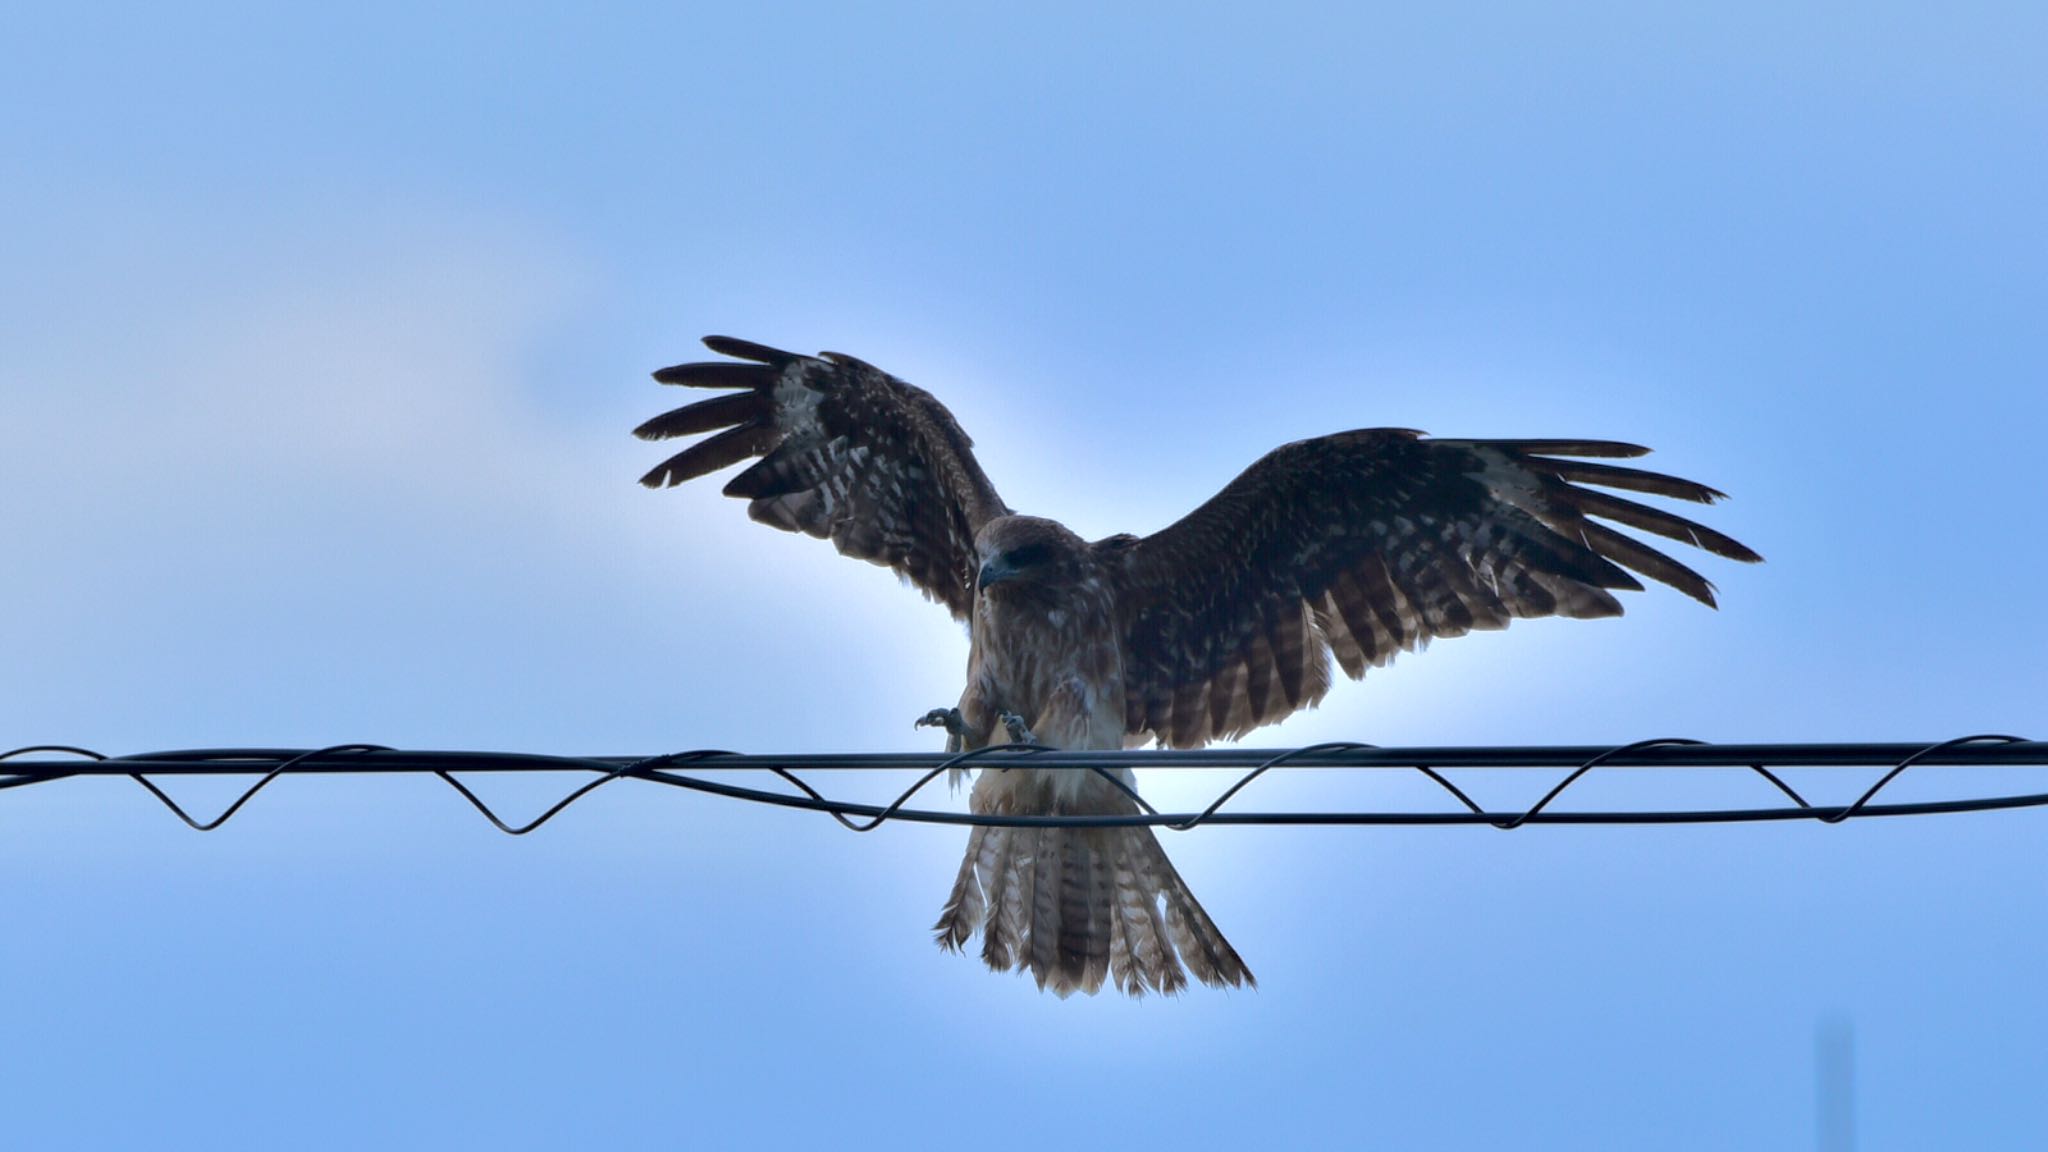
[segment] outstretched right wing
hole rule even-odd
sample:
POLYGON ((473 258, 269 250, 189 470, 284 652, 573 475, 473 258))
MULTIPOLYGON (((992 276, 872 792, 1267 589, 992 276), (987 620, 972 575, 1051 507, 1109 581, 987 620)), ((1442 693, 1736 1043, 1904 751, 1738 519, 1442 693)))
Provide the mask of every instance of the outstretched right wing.
POLYGON ((778 528, 831 540, 841 553, 890 567, 963 621, 970 617, 976 569, 973 536, 985 522, 1008 512, 971 452, 971 441, 946 409, 928 393, 854 358, 830 352, 813 358, 727 337, 705 337, 705 346, 734 360, 682 364, 653 373, 661 384, 739 390, 658 415, 633 431, 641 439, 658 440, 716 431, 656 467, 640 480, 647 488, 673 486, 745 460, 760 458, 725 485, 724 494, 747 499, 751 518, 778 528))
POLYGON ((1602 486, 1709 504, 1722 494, 1694 481, 1595 461, 1641 456, 1640 446, 1597 440, 1437 440, 1403 429, 1363 429, 1288 444, 1268 454, 1184 519, 1147 538, 1114 537, 1093 545, 1118 574, 1126 656, 1127 728, 1179 749, 1237 736, 1319 702, 1330 686, 1329 657, 1353 678, 1431 640, 1506 626, 1514 617, 1610 617, 1623 611, 1612 591, 1642 589, 1632 570, 1714 606, 1712 584, 1685 564, 1599 521, 1608 520, 1745 563, 1761 557, 1731 537, 1673 513, 1600 491, 1602 486))

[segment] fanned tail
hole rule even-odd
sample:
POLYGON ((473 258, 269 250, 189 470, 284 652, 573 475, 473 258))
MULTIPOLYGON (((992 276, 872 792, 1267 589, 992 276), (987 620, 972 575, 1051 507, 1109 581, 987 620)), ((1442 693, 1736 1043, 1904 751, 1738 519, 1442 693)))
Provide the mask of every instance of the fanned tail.
POLYGON ((981 955, 990 968, 1030 970, 1038 986, 1064 998, 1075 991, 1095 994, 1106 981, 1133 998, 1150 991, 1171 995, 1186 987, 1188 973, 1209 986, 1256 986, 1255 978, 1180 877, 1149 827, 1119 828, 975 828, 955 886, 934 929, 941 948, 958 951, 978 928, 983 936, 981 955))

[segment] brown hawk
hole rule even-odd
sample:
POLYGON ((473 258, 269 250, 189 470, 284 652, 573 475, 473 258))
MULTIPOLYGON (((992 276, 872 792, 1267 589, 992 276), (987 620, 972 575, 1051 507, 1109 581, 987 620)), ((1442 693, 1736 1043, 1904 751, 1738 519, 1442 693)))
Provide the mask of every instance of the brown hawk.
MULTIPOLYGON (((1402 429, 1362 429, 1287 444, 1267 454, 1190 515, 1154 534, 1085 541, 1055 521, 1011 512, 976 462, 968 436, 932 395, 848 355, 803 356, 728 337, 703 342, 731 360, 683 364, 654 373, 660 383, 732 391, 649 419, 634 434, 649 441, 712 432, 642 477, 648 487, 670 486, 752 459, 725 487, 758 522, 831 540, 841 553, 890 567, 971 627, 967 683, 956 709, 936 709, 919 722, 946 726, 954 750, 1027 737, 1065 749, 1117 749, 1149 740, 1179 749, 1237 737, 1320 701, 1331 685, 1330 658, 1352 678, 1432 639, 1504 627, 1515 617, 1620 615, 1614 590, 1640 590, 1639 572, 1713 607, 1713 586, 1681 562, 1600 522, 1609 521, 1746 562, 1760 557, 1723 533, 1598 487, 1710 503, 1722 494, 1692 481, 1588 459, 1643 456, 1646 448, 1602 440, 1449 440, 1402 429)), ((940 946, 959 950, 979 929, 989 967, 1029 969, 1042 989, 1096 993, 1106 978, 1130 995, 1181 990, 1188 971, 1210 986, 1253 984, 1252 974, 1183 882, 1149 828, 976 828, 936 929, 940 946)), ((980 772, 969 805, 980 813, 1130 813, 1132 798, 1094 772, 1007 766, 980 772)))

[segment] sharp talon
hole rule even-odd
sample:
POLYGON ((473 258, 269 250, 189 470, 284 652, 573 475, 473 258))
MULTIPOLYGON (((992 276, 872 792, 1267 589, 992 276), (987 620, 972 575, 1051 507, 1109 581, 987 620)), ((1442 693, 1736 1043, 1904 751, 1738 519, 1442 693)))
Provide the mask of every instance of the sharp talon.
POLYGON ((1023 718, 1015 713, 1003 712, 998 717, 1005 728, 1011 742, 1018 744, 1033 744, 1038 742, 1023 718))
POLYGON ((936 708, 914 722, 913 728, 940 727, 952 735, 961 735, 964 730, 964 723, 957 708, 936 708))

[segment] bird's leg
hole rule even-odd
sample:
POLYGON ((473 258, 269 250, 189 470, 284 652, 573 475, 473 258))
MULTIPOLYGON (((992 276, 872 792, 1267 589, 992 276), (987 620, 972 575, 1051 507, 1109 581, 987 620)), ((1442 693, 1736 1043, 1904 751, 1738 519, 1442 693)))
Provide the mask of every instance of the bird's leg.
POLYGON ((1013 712, 1004 711, 998 714, 998 718, 1003 725, 1011 743, 1018 744, 1037 744, 1037 740, 1030 730, 1024 718, 1013 712))
POLYGON ((968 729, 958 708, 935 708, 914 722, 915 728, 932 727, 942 727, 951 737, 962 738, 968 734, 968 729))

